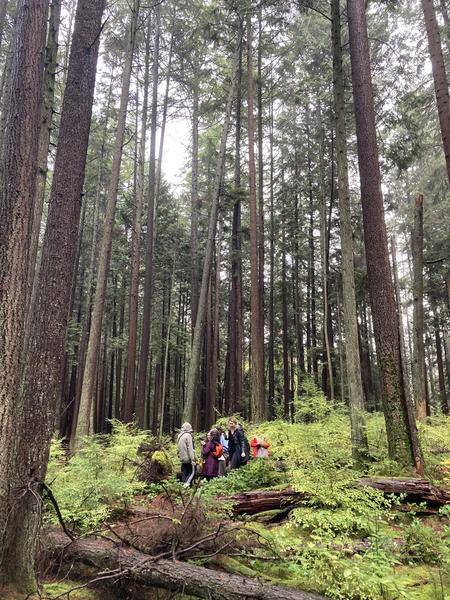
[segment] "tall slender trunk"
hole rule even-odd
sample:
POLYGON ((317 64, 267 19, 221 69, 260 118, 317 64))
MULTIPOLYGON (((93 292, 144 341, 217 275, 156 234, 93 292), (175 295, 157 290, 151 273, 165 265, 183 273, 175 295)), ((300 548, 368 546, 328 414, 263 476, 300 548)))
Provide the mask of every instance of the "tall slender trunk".
MULTIPOLYGON (((343 69, 340 13, 340 0, 331 0, 332 22, 333 66, 333 83, 335 118, 336 151, 341 250, 343 324, 345 337, 345 362, 349 400, 352 446, 352 456, 355 461, 360 462, 367 453, 368 447, 366 427, 364 416, 364 396, 361 369, 355 288, 353 245, 348 167, 346 123, 345 118, 345 93, 343 69)), ((342 382, 345 376, 341 368, 340 378, 342 382)))
POLYGON ((32 305, 33 297, 36 292, 36 280, 35 273, 41 224, 45 195, 48 167, 48 155, 52 129, 55 100, 55 82, 57 66, 58 41, 61 13, 61 0, 52 0, 50 14, 47 38, 44 81, 44 98, 42 116, 42 121, 39 139, 37 186, 33 220, 29 265, 29 287, 32 305))
POLYGON ((199 150, 199 83, 195 80, 193 84, 192 134, 192 159, 191 192, 191 312, 192 334, 194 331, 197 315, 199 291, 199 268, 198 245, 199 207, 198 188, 199 150))
POLYGON ((431 61, 437 106, 442 139, 447 169, 447 176, 450 185, 450 104, 449 87, 442 50, 439 31, 434 4, 434 0, 421 0, 422 9, 423 11, 431 61))
POLYGON ((436 349, 436 355, 438 371, 439 394, 442 413, 448 416, 449 412, 449 405, 446 388, 443 359, 442 346, 439 328, 439 317, 436 308, 434 308, 434 317, 433 319, 436 349))
POLYGON ((145 423, 147 392, 147 386, 149 367, 149 356, 152 320, 154 276, 154 254, 156 219, 155 201, 156 185, 156 141, 158 98, 159 64, 160 30, 160 5, 155 5, 155 30, 152 71, 152 96, 149 171, 147 222, 147 229, 145 255, 145 269, 142 328, 138 375, 136 405, 136 421, 142 428, 145 423))
MULTIPOLYGON (((23 417, 15 424, 17 437, 15 451, 20 460, 16 464, 15 490, 29 487, 30 493, 13 498, 13 504, 7 512, 7 526, 1 529, 6 535, 2 542, 2 566, 8 577, 21 590, 34 590, 34 558, 41 518, 41 503, 37 499, 41 493, 46 471, 50 442, 53 431, 55 405, 61 393, 64 348, 77 246, 81 198, 95 80, 100 24, 104 3, 80 0, 77 13, 77 21, 72 48, 66 94, 64 99, 47 224, 42 253, 42 267, 40 271, 35 305, 30 309, 33 315, 26 351, 26 364, 19 404, 23 417)), ((45 31, 46 10, 42 11, 38 21, 45 31)), ((36 13, 45 8, 42 3, 34 2, 36 13)), ((37 104, 38 117, 42 115, 37 104)))
POLYGON ((222 216, 219 220, 219 224, 215 250, 216 256, 214 290, 214 299, 212 325, 211 371, 210 388, 208 393, 209 399, 209 414, 205 415, 207 426, 215 422, 215 410, 217 406, 218 392, 219 387, 218 383, 219 369, 219 337, 220 315, 221 300, 220 287, 221 252, 223 225, 222 216))
POLYGON ((264 387, 264 333, 262 327, 262 309, 260 301, 259 264, 259 246, 257 204, 256 178, 254 148, 254 116, 253 111, 254 99, 252 31, 251 15, 249 10, 247 17, 247 77, 248 133, 250 217, 250 264, 251 296, 250 300, 251 312, 251 343, 252 347, 251 374, 251 418, 256 422, 263 420, 266 414, 264 387))
POLYGON ((427 413, 427 407, 425 389, 425 366, 424 335, 423 281, 423 197, 420 193, 415 199, 414 210, 414 225, 411 237, 411 244, 414 276, 413 281, 414 321, 414 328, 413 340, 414 344, 413 363, 413 386, 416 411, 416 417, 421 421, 425 420, 427 413))
POLYGON ((195 410, 194 397, 196 389, 200 362, 209 283, 213 257, 213 247, 216 230, 219 206, 219 200, 225 165, 226 146, 231 116, 232 106, 235 95, 238 66, 239 49, 241 42, 240 35, 238 35, 237 46, 233 65, 232 78, 229 91, 217 162, 209 221, 208 232, 199 298, 196 322, 193 339, 186 393, 186 399, 183 414, 184 421, 191 422, 195 410))
POLYGON ((275 372, 274 349, 275 328, 274 319, 274 289, 275 275, 274 271, 275 267, 275 233, 274 210, 274 126, 273 99, 271 96, 270 109, 270 235, 269 246, 270 264, 269 287, 269 330, 268 353, 268 381, 269 393, 268 400, 270 417, 274 417, 275 387, 275 372))
POLYGON ((122 78, 122 85, 111 173, 104 223, 104 227, 100 250, 99 263, 88 347, 78 417, 75 434, 75 446, 79 446, 82 438, 90 433, 90 416, 95 403, 97 366, 101 344, 102 326, 107 284, 111 253, 112 241, 123 148, 133 59, 139 10, 140 0, 134 0, 128 35, 128 40, 122 78))
MULTIPOLYGON (((227 408, 231 414, 235 412, 241 412, 242 402, 242 389, 243 335, 242 312, 242 266, 241 243, 241 121, 242 87, 242 43, 239 49, 236 97, 235 154, 234 185, 237 197, 234 203, 232 215, 231 264, 231 274, 229 323, 229 339, 228 392, 227 400, 229 404, 227 408)), ((240 36, 242 34, 240 26, 240 36)))
POLYGON ((440 8, 441 12, 444 22, 444 27, 446 43, 449 53, 450 51, 450 25, 449 8, 446 0, 440 0, 440 8))
POLYGON ((162 364, 162 383, 161 400, 159 414, 159 438, 161 438, 163 433, 165 413, 166 413, 166 393, 169 356, 169 350, 172 322, 172 310, 174 302, 175 284, 176 253, 174 251, 171 277, 169 287, 169 294, 167 316, 167 329, 164 347, 164 354, 162 364))
POLYGON ((395 291, 398 315, 399 323, 400 350, 403 368, 403 384, 408 403, 412 403, 410 385, 409 375, 407 366, 405 334, 404 327, 402 306, 399 279, 397 261, 397 255, 395 239, 391 237, 391 247, 393 274, 393 279, 395 291))
POLYGON ((412 408, 408 403, 403 382, 403 374, 400 350, 399 321, 389 260, 380 173, 371 76, 369 47, 364 0, 347 0, 354 100, 363 215, 364 234, 368 282, 377 351, 382 387, 382 396, 388 442, 388 450, 390 458, 404 465, 414 465, 420 473, 422 470, 422 457, 412 408))
MULTIPOLYGON (((261 321, 260 326, 260 331, 264 332, 264 270, 265 262, 264 239, 264 168, 263 139, 263 87, 262 64, 262 52, 263 48, 262 31, 262 11, 263 3, 260 2, 258 8, 258 39, 257 62, 257 132, 258 154, 258 242, 259 246, 258 259, 259 278, 260 312, 261 321)), ((264 369, 264 356, 263 358, 263 371, 264 369)))
MULTIPOLYGON (((282 234, 281 278, 282 327, 283 368, 283 386, 284 408, 284 418, 289 419, 291 405, 290 390, 289 350, 288 312, 287 300, 288 294, 287 290, 286 257, 286 226, 285 222, 286 214, 286 208, 283 201, 282 209, 283 213, 282 234)), ((283 197, 284 199, 284 190, 283 197)))
POLYGON ((321 203, 320 218, 320 246, 321 252, 322 274, 323 310, 323 334, 325 353, 326 357, 327 381, 324 391, 332 403, 334 400, 334 384, 333 369, 331 351, 331 343, 329 333, 329 317, 328 272, 328 263, 327 240, 328 236, 327 217, 327 212, 325 186, 324 152, 325 136, 323 129, 321 135, 319 155, 320 187, 320 199, 321 203))
POLYGON ((145 181, 145 158, 148 111, 149 70, 150 56, 150 17, 146 33, 145 59, 143 93, 143 98, 141 118, 141 125, 135 199, 133 215, 132 242, 132 263, 129 304, 127 364, 123 420, 127 423, 132 421, 135 410, 135 391, 136 369, 138 310, 138 301, 140 270, 140 252, 143 206, 145 181))

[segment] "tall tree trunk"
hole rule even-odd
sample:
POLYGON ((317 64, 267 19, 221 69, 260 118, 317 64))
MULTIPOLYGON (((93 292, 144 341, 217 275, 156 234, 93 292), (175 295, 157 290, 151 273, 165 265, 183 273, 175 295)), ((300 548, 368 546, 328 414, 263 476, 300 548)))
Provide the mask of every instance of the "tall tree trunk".
POLYGON ((288 421, 290 414, 291 403, 290 392, 290 381, 289 358, 289 343, 288 320, 287 294, 286 255, 286 226, 285 222, 286 208, 283 201, 282 212, 283 210, 282 235, 282 246, 281 269, 281 286, 282 320, 282 337, 283 359, 283 386, 284 408, 284 418, 288 421))
POLYGON ((349 23, 350 47, 359 163, 368 282, 378 359, 381 377, 383 406, 386 424, 389 457, 403 465, 414 465, 418 471, 422 470, 421 452, 412 407, 408 405, 404 387, 399 334, 399 321, 389 261, 381 184, 381 176, 379 164, 370 64, 370 58, 364 0, 347 0, 349 23))
POLYGON ((334 400, 334 385, 333 368, 331 352, 331 340, 329 334, 329 320, 330 316, 329 311, 328 278, 328 260, 327 241, 328 235, 325 184, 324 152, 325 136, 323 129, 321 135, 319 155, 320 187, 320 199, 321 203, 320 220, 320 242, 322 269, 323 312, 323 334, 325 353, 326 358, 327 380, 324 391, 332 403, 334 400))
MULTIPOLYGON (((260 2, 258 8, 258 40, 257 63, 257 77, 256 81, 257 87, 257 132, 258 154, 258 242, 259 246, 258 259, 259 278, 260 312, 261 321, 260 326, 260 331, 264 332, 264 266, 265 261, 264 242, 264 168, 263 139, 263 87, 262 64, 262 52, 263 48, 262 31, 262 11, 263 3, 260 2)), ((264 370, 264 354, 263 356, 263 372, 264 370)))
POLYGON ((232 106, 235 95, 238 66, 239 49, 241 42, 240 35, 238 35, 237 46, 234 60, 231 83, 229 91, 217 162, 209 221, 207 241, 206 245, 196 322, 193 339, 186 393, 186 399, 182 416, 185 421, 191 422, 193 417, 195 408, 194 399, 197 383, 200 362, 209 283, 213 257, 213 248, 216 230, 220 195, 225 165, 226 146, 231 116, 232 106))
POLYGON ((215 422, 215 410, 217 406, 219 383, 218 385, 219 367, 219 338, 220 316, 221 299, 220 288, 221 254, 222 237, 223 227, 223 220, 221 216, 219 220, 219 224, 215 250, 216 250, 215 278, 214 285, 214 303, 213 308, 212 331, 211 368, 211 384, 208 395, 209 397, 209 414, 204 415, 208 426, 215 422))
POLYGON ((446 389, 445 380, 443 359, 442 346, 439 328, 439 319, 436 308, 434 308, 434 316, 433 320, 435 337, 436 353, 438 372, 439 392, 441 407, 443 414, 448 415, 449 413, 449 406, 446 389))
POLYGON ((414 343, 413 364, 413 386, 416 411, 416 416, 419 420, 424 421, 427 415, 427 409, 425 389, 425 362, 424 339, 424 320, 423 297, 423 197, 420 193, 415 199, 414 210, 414 225, 411 238, 411 243, 414 275, 413 280, 414 320, 414 332, 413 339, 414 343))
POLYGON ((39 138, 38 165, 37 186, 33 220, 29 265, 29 288, 32 300, 36 290, 34 286, 36 281, 35 275, 40 231, 45 195, 48 167, 48 156, 51 134, 53 126, 53 119, 55 100, 55 82, 57 65, 58 41, 61 13, 61 0, 52 0, 48 30, 45 63, 44 86, 44 98, 42 116, 42 121, 39 138))
POLYGON ((199 152, 199 84, 196 79, 193 84, 192 133, 192 164, 191 187, 191 313, 192 333, 193 335, 197 316, 199 292, 199 267, 198 244, 199 209, 198 186, 199 152))
MULTIPOLYGON (((241 122, 242 87, 242 42, 239 48, 236 100, 235 160, 234 179, 234 185, 237 197, 234 203, 232 217, 231 279, 230 289, 231 293, 229 319, 230 323, 229 332, 229 384, 228 409, 230 413, 241 412, 242 406, 242 391, 243 375, 242 371, 243 355, 242 293, 242 266, 241 243, 241 122)), ((242 36, 242 28, 240 27, 238 35, 242 36)))
POLYGON ((397 307, 399 323, 400 349, 401 357, 403 368, 403 383, 406 397, 408 403, 412 404, 408 366, 406 355, 406 348, 404 327, 400 288, 397 261, 397 255, 395 238, 391 238, 391 248, 393 272, 393 279, 394 283, 397 307))
POLYGON ((440 0, 440 8, 442 16, 444 21, 445 35, 447 47, 450 53, 450 24, 449 9, 448 5, 447 0, 440 0))
POLYGON ((3 541, 3 564, 9 578, 21 589, 29 591, 34 589, 34 556, 41 517, 41 503, 38 499, 45 476, 50 442, 53 431, 55 406, 61 392, 62 376, 62 364, 77 246, 81 200, 95 80, 100 25, 104 1, 79 0, 66 93, 64 99, 49 209, 35 304, 31 310, 33 315, 27 347, 26 362, 20 405, 24 414, 16 444, 16 453, 20 458, 16 466, 16 490, 29 487, 30 493, 14 498, 14 503, 7 513, 6 537, 3 541))
POLYGON ((251 365, 251 418, 256 422, 263 420, 266 414, 264 387, 264 333, 262 327, 259 274, 259 246, 257 204, 256 175, 255 170, 254 143, 254 120, 253 107, 254 103, 253 80, 253 60, 251 15, 249 10, 247 17, 247 72, 248 130, 249 178, 250 224, 250 264, 251 296, 250 300, 251 312, 251 344, 252 348, 251 365))
POLYGON ((4 30, 8 5, 8 0, 0 0, 0 50, 2 45, 4 37, 4 30))
POLYGON ((75 434, 75 446, 79 446, 82 438, 90 432, 89 422, 92 409, 95 403, 96 387, 96 374, 101 342, 103 316, 108 275, 111 253, 112 241, 121 165, 127 113, 131 75, 138 19, 140 0, 134 0, 128 35, 128 40, 122 78, 122 86, 111 172, 104 223, 104 227, 100 250, 99 263, 88 347, 78 417, 75 434))
POLYGON ((27 291, 28 287, 28 248, 30 242, 36 183, 39 129, 41 117, 45 41, 48 0, 20 0, 18 4, 12 58, 10 82, 5 108, 5 127, 0 168, 0 353, 1 360, 0 377, 0 492, 0 582, 10 582, 23 590, 29 590, 34 584, 33 564, 28 553, 22 557, 16 553, 14 513, 18 503, 17 490, 21 487, 25 461, 16 453, 17 429, 23 416, 24 406, 17 398, 22 376, 27 291))
POLYGON ((136 364, 138 313, 138 301, 140 270, 140 252, 143 206, 145 181, 145 156, 148 113, 149 67, 150 59, 150 19, 149 17, 146 35, 144 79, 144 92, 141 119, 141 127, 139 149, 136 194, 133 215, 132 244, 132 265, 129 303, 127 365, 125 391, 123 420, 127 423, 132 421, 135 410, 135 394, 136 364))
POLYGON ((156 141, 158 98, 159 64, 160 30, 160 5, 155 5, 155 28, 152 73, 152 96, 149 171, 146 248, 145 249, 145 269, 142 328, 138 375, 136 405, 136 421, 143 428, 145 421, 147 398, 147 386, 149 367, 149 356, 151 332, 153 306, 154 268, 154 254, 156 219, 155 201, 156 185, 156 141))
MULTIPOLYGON (((353 459, 358 462, 363 460, 368 450, 368 445, 366 427, 364 416, 364 398, 361 369, 355 289, 353 247, 347 149, 347 140, 345 114, 345 92, 343 70, 340 13, 340 0, 331 0, 332 22, 333 66, 333 83, 335 118, 336 150, 341 248, 341 257, 343 322, 345 337, 345 362, 348 388, 353 459)), ((340 377, 343 381, 344 375, 341 369, 340 377)))
POLYGON ((275 376, 274 343, 275 338, 274 309, 275 255, 275 230, 274 207, 274 128, 273 99, 271 96, 270 109, 270 241, 269 252, 270 258, 269 295, 269 331, 268 354, 268 381, 269 393, 268 400, 270 417, 274 417, 275 387, 275 376))
POLYGON ((437 106, 444 151, 446 162, 448 180, 450 184, 450 105, 449 88, 441 44, 439 31, 434 4, 434 0, 421 0, 422 9, 423 11, 431 61, 437 106))

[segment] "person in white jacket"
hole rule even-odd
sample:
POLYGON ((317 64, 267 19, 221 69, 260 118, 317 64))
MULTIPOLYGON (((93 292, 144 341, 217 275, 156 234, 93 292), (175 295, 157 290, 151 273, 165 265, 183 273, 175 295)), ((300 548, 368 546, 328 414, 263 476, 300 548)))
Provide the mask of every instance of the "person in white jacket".
POLYGON ((196 469, 196 465, 194 449, 193 436, 192 437, 193 430, 191 424, 186 422, 182 426, 178 438, 178 453, 181 463, 181 477, 182 481, 186 486, 190 486, 195 476, 196 469))

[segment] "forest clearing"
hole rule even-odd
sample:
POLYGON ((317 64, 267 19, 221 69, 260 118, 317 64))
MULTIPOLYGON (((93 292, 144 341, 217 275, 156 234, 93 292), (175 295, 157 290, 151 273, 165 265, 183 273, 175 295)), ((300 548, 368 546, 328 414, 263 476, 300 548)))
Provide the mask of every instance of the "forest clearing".
POLYGON ((216 600, 446 600, 450 595, 450 0, 0 0, 0 600, 159 600, 201 598, 216 600))

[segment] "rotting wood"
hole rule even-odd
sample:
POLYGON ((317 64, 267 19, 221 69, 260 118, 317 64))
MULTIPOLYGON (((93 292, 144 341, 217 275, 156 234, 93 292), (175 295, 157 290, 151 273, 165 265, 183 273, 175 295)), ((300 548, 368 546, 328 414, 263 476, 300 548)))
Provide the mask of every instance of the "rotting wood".
POLYGON ((43 542, 51 557, 57 560, 60 570, 62 563, 81 563, 102 572, 103 576, 110 574, 116 580, 123 578, 143 586, 152 586, 177 591, 197 597, 218 600, 249 600, 253 599, 268 600, 326 600, 323 596, 266 583, 253 578, 225 573, 183 562, 167 560, 156 560, 150 556, 129 547, 121 547, 108 540, 90 537, 72 542, 67 536, 60 532, 51 531, 46 533, 43 542))

